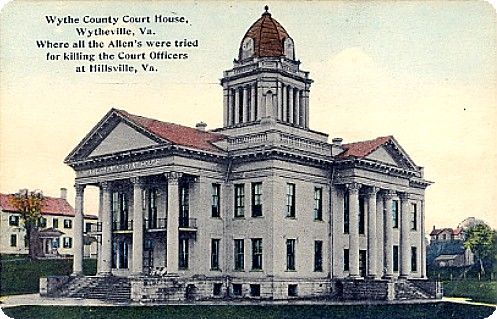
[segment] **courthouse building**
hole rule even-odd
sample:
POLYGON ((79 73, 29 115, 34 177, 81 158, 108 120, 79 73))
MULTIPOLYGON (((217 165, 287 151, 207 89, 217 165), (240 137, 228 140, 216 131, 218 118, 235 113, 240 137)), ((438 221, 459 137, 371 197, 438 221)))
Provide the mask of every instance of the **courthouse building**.
MULTIPOLYGON (((85 188, 96 187, 100 190, 100 222, 93 232, 99 239, 98 275, 94 277, 77 277, 69 279, 61 295, 111 297, 102 294, 101 289, 121 291, 121 297, 137 301, 162 301, 184 299, 234 298, 277 299, 317 297, 392 299, 434 297, 435 290, 426 279, 424 228, 424 192, 430 183, 424 179, 422 166, 417 166, 393 136, 386 136, 356 143, 342 143, 342 139, 336 137, 329 143, 327 134, 309 128, 312 106, 308 104, 312 81, 296 56, 294 40, 266 10, 243 37, 232 69, 225 71, 221 80, 224 102, 218 109, 223 115, 223 127, 208 131, 204 122, 192 128, 131 114, 123 110, 111 109, 64 160, 76 173, 76 206, 74 275, 81 275, 82 219, 85 188)), ((56 291, 49 282, 48 291, 56 291)))

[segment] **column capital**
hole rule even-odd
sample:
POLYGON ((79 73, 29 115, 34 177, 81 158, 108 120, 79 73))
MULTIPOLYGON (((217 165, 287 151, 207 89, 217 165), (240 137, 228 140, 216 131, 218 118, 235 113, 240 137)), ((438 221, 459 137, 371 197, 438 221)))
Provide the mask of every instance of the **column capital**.
POLYGON ((399 193, 399 198, 404 201, 407 200, 411 199, 413 198, 411 194, 406 192, 402 192, 404 193, 399 193))
POLYGON ((354 182, 352 183, 345 184, 346 187, 349 191, 350 192, 354 193, 357 192, 357 194, 362 186, 360 183, 354 182))
POLYGON ((143 177, 133 177, 131 178, 130 179, 131 183, 134 185, 140 186, 144 184, 144 182, 145 182, 143 177))
POLYGON ((171 183, 178 183, 178 179, 182 177, 183 175, 184 174, 180 172, 170 171, 172 172, 168 172, 164 173, 164 175, 170 184, 171 183))
POLYGON ((371 186, 367 188, 366 194, 370 196, 376 196, 376 195, 379 191, 380 189, 377 187, 375 186, 371 186))
POLYGON ((74 187, 76 191, 76 195, 82 195, 86 186, 85 184, 80 184, 76 183, 75 185, 74 183, 74 187))
POLYGON ((385 190, 382 195, 386 199, 391 199, 397 196, 397 193, 395 191, 391 190, 385 190))
POLYGON ((107 191, 111 189, 111 182, 104 181, 99 184, 101 189, 103 190, 101 191, 107 191))

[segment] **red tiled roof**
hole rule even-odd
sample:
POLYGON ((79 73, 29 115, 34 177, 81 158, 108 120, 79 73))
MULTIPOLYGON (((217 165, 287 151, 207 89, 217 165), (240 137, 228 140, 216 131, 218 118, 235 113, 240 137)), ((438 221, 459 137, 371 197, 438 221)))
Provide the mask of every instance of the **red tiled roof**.
MULTIPOLYGON (((69 216, 73 217, 75 215, 74 210, 68 202, 64 199, 45 196, 44 199, 44 203, 40 213, 43 215, 52 215, 69 216)), ((16 212, 17 210, 12 204, 11 199, 15 195, 11 194, 0 194, 0 206, 2 210, 7 211, 16 212)))
POLYGON ((225 136, 217 133, 206 132, 193 128, 171 123, 164 122, 140 116, 134 115, 122 110, 115 110, 120 114, 135 124, 156 135, 174 144, 180 145, 197 149, 216 152, 221 152, 220 148, 214 145, 213 142, 219 141, 225 138, 225 136))
POLYGON ((341 158, 346 158, 350 157, 361 158, 367 156, 373 152, 377 149, 382 145, 388 142, 392 139, 392 136, 386 136, 382 137, 379 137, 375 139, 371 140, 363 141, 341 145, 343 149, 344 147, 344 152, 341 153, 336 157, 341 158))
POLYGON ((463 228, 457 228, 455 229, 454 229, 452 233, 454 234, 452 235, 458 235, 462 233, 463 232, 463 228))
MULTIPOLYGON (((254 41, 254 56, 261 57, 276 57, 284 55, 284 49, 283 44, 285 39, 289 38, 289 36, 285 29, 274 19, 271 16, 268 12, 265 12, 248 30, 242 40, 242 43, 248 37, 252 38, 254 41)), ((240 44, 240 59, 241 57, 241 50, 242 44, 240 44)))

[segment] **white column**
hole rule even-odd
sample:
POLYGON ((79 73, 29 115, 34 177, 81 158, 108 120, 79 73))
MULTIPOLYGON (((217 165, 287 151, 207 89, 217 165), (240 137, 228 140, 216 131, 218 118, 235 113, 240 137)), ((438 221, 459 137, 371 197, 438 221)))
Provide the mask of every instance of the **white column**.
POLYGON ((305 121, 305 127, 308 128, 309 126, 309 92, 308 90, 304 90, 304 97, 305 121))
POLYGON ((368 277, 375 279, 378 275, 377 270, 377 233, 376 229, 377 225, 376 218, 376 204, 378 188, 372 186, 368 193, 367 212, 368 210, 368 273, 367 271, 368 277))
POLYGON ((384 206, 383 197, 379 195, 379 199, 376 204, 376 224, 377 240, 376 244, 377 248, 377 264, 376 268, 378 277, 382 277, 384 274, 384 253, 383 249, 384 243, 384 211, 383 213, 384 206))
POLYGON ((282 85, 283 98, 282 109, 282 120, 283 122, 287 122, 288 106, 288 86, 286 85, 282 85))
POLYGON ((250 121, 255 121, 256 119, 256 87, 255 85, 251 85, 250 88, 251 99, 250 112, 250 121))
POLYGON ((240 101, 240 90, 237 88, 236 87, 234 96, 235 100, 235 104, 233 117, 234 119, 234 124, 238 124, 239 123, 239 119, 240 101))
POLYGON ((249 95, 248 89, 245 85, 245 87, 243 87, 243 110, 242 108, 243 116, 243 121, 244 123, 249 121, 250 114, 249 109, 248 97, 249 95))
POLYGON ((277 107, 277 115, 276 115, 278 120, 282 120, 283 102, 283 96, 282 83, 278 81, 277 84, 277 100, 278 98, 277 107))
POLYGON ((111 186, 109 182, 104 182, 100 184, 102 195, 102 216, 100 216, 102 223, 102 264, 101 271, 100 275, 105 276, 111 275, 112 263, 112 222, 111 199, 112 194, 111 190, 111 186))
POLYGON ((229 126, 233 125, 234 121, 234 99, 235 97, 232 89, 229 89, 228 92, 228 126, 229 126))
POLYGON ((130 179, 133 184, 133 219, 132 256, 133 256, 132 273, 135 276, 139 276, 143 274, 143 251, 144 229, 144 219, 143 215, 144 213, 142 189, 143 181, 138 177, 130 179))
POLYGON ((425 201, 421 199, 420 204, 420 221, 421 229, 420 233, 421 239, 420 253, 421 259, 420 257, 421 263, 421 276, 422 278, 426 278, 426 251, 425 230, 425 204, 424 206, 425 201))
MULTIPOLYGON (((75 184, 76 197, 75 198, 75 209, 74 228, 74 232, 73 265, 73 271, 72 275, 79 276, 83 274, 83 252, 84 248, 83 229, 84 217, 83 219, 84 205, 84 191, 85 185, 75 184)), ((45 249, 45 246, 42 247, 45 249)))
POLYGON ((295 107, 294 113, 295 111, 294 118, 294 124, 298 126, 300 126, 300 92, 297 88, 295 91, 294 105, 295 107))
POLYGON ((410 230, 409 205, 409 194, 405 193, 400 194, 401 204, 401 214, 400 237, 400 243, 399 247, 400 253, 400 260, 401 258, 399 276, 403 278, 407 278, 410 272, 410 260, 411 254, 410 247, 409 234, 410 230))
POLYGON ((394 191, 389 191, 384 194, 385 202, 385 210, 384 223, 385 227, 384 229, 385 243, 384 247, 385 265, 385 272, 384 277, 388 279, 393 277, 393 232, 392 209, 393 197, 396 195, 394 191))
POLYGON ((179 186, 179 178, 181 177, 181 173, 172 172, 166 173, 167 181, 167 257, 167 273, 178 273, 179 247, 179 186))
POLYGON ((230 108, 229 101, 229 90, 225 88, 223 91, 223 122, 225 127, 228 126, 229 126, 229 106, 230 108))
POLYGON ((289 121, 289 123, 294 123, 294 90, 291 86, 288 93, 289 101, 288 99, 288 103, 289 121))
POLYGON ((357 183, 352 183, 347 185, 348 190, 349 202, 349 277, 356 278, 360 276, 359 271, 359 192, 361 185, 357 183))

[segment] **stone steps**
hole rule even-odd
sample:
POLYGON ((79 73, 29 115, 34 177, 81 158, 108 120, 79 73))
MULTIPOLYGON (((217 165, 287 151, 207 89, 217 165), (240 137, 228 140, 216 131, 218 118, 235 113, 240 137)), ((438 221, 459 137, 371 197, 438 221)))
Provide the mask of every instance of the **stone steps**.
POLYGON ((69 282, 67 286, 63 290, 59 296, 63 296, 76 298, 95 299, 118 301, 129 301, 131 297, 131 285, 128 279, 124 278, 110 277, 78 277, 69 282))

